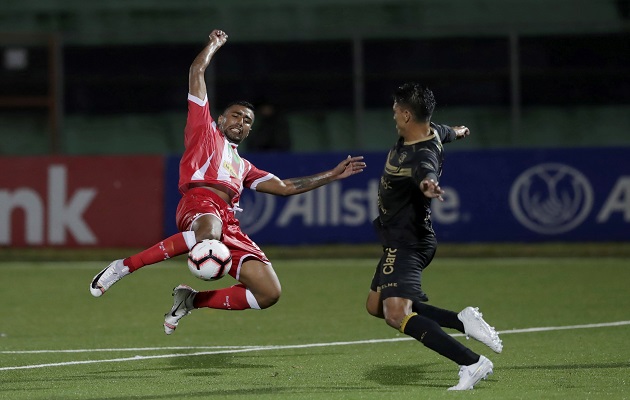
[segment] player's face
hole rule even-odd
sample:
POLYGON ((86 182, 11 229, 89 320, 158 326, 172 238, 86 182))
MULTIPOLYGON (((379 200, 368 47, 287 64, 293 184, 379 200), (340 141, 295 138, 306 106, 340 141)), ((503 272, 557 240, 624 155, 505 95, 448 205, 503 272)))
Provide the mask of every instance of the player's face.
POLYGON ((242 142, 249 134, 254 121, 254 112, 250 109, 241 105, 231 105, 219 118, 219 129, 227 138, 231 142, 238 144, 242 142))
POLYGON ((408 114, 407 116, 408 111, 405 111, 398 103, 394 102, 393 107, 393 118, 399 135, 401 135, 401 130, 404 126, 408 120, 408 114))

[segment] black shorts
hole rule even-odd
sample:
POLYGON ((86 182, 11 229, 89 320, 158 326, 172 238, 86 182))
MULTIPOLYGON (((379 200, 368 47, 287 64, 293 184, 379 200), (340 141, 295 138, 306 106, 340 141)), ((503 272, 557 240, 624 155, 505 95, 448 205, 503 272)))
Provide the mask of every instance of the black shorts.
POLYGON ((422 293, 421 284, 422 271, 429 265, 435 254, 437 246, 437 242, 435 236, 427 236, 423 241, 422 247, 416 248, 383 248, 383 255, 380 260, 376 269, 371 285, 371 290, 380 292, 381 300, 391 297, 399 297, 412 300, 418 299, 422 293))

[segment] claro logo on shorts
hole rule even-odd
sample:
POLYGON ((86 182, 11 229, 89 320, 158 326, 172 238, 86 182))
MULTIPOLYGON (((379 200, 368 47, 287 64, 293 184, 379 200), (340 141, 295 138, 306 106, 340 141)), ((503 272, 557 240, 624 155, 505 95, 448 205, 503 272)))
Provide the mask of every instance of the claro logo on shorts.
POLYGON ((588 216, 593 206, 593 189, 587 178, 578 170, 564 164, 556 163, 546 163, 537 165, 526 170, 518 176, 511 187, 509 201, 510 207, 514 216, 522 225, 535 232, 550 235, 563 233, 571 230, 580 225, 588 216))
POLYGON ((388 275, 394 272, 394 266, 396 258, 396 255, 397 249, 391 248, 387 248, 386 250, 387 254, 383 264, 382 266, 382 270, 383 274, 388 275))

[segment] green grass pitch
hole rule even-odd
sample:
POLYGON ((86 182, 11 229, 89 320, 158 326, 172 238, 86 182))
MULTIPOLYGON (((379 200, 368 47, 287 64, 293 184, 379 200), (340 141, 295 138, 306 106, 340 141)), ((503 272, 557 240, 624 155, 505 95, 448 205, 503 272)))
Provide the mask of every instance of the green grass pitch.
POLYGON ((376 259, 276 260, 274 266, 284 287, 281 302, 266 311, 197 310, 182 320, 177 331, 169 337, 162 332, 163 315, 172 305, 171 289, 182 282, 201 290, 234 284, 231 277, 210 284, 191 277, 182 257, 140 270, 117 284, 101 298, 93 298, 88 291, 89 280, 107 263, 93 262, 0 262, 0 399, 282 399, 623 399, 630 398, 630 266, 628 258, 437 258, 425 272, 423 286, 434 305, 457 310, 469 305, 480 307, 487 321, 503 334, 504 352, 496 355, 480 343, 457 336, 475 351, 491 358, 496 371, 472 391, 455 393, 445 390, 458 382, 457 366, 365 313, 364 304, 376 259))

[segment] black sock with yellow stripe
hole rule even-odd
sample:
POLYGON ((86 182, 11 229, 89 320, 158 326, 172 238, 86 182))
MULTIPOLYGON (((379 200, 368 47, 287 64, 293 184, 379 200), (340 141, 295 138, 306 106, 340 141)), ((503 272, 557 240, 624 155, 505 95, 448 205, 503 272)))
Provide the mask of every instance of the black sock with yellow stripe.
POLYGON ((464 326, 457 316, 458 313, 426 304, 418 300, 417 300, 412 303, 412 311, 418 314, 434 321, 442 327, 452 328, 464 333, 464 326))
POLYGON ((428 348, 438 353, 460 365, 470 365, 478 362, 479 356, 442 330, 436 322, 428 318, 419 315, 414 312, 409 314, 403 319, 400 329, 401 332, 416 339, 428 348))

